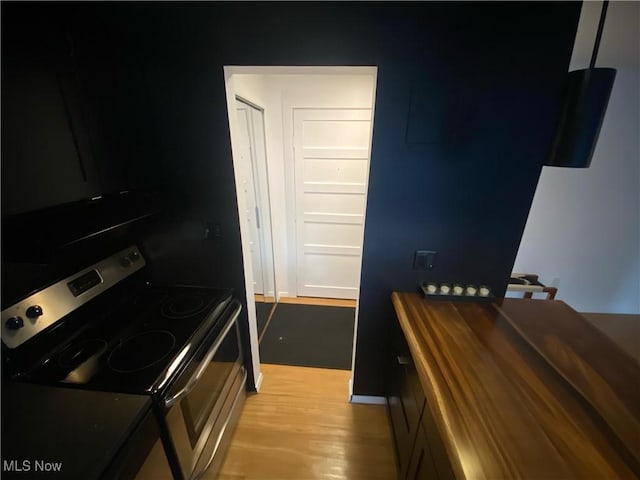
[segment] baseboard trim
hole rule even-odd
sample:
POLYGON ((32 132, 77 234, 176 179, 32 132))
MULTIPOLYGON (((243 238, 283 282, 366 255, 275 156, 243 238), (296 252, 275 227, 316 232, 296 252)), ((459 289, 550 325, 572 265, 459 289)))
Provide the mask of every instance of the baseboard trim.
POLYGON ((260 372, 259 376, 255 384, 255 388, 257 393, 259 393, 263 380, 264 377, 263 376, 262 372, 260 372))
POLYGON ((357 305, 357 300, 343 299, 323 298, 317 297, 281 297, 278 303, 287 304, 299 304, 306 305, 329 306, 344 307, 355 308, 357 305))
POLYGON ((355 395, 350 395, 350 403, 359 404, 383 405, 387 404, 386 398, 382 396, 377 396, 355 395))

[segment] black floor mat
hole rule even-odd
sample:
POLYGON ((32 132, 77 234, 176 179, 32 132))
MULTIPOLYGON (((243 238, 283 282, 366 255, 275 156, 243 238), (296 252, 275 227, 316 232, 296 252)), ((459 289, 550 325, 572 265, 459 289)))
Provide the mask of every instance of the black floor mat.
POLYGON ((257 329, 259 338, 267 323, 268 318, 272 308, 274 307, 274 303, 255 302, 256 309, 257 329))
POLYGON ((352 350, 355 316, 355 308, 286 304, 278 304, 260 345, 261 362, 279 364, 351 370, 352 350))

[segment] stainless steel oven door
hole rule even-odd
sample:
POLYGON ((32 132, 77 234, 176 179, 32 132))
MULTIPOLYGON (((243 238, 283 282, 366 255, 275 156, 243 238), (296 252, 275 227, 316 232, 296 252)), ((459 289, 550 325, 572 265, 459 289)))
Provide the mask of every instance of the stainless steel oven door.
POLYGON ((221 331, 212 332, 213 338, 207 337, 186 370, 190 376, 179 380, 168 392, 164 398, 165 405, 168 409, 166 419, 168 432, 179 463, 179 469, 185 479, 198 478, 211 463, 221 444, 222 437, 227 428, 232 411, 240 397, 244 398, 246 374, 242 362, 242 352, 237 321, 242 306, 235 300, 225 311, 221 320, 224 325, 221 331))

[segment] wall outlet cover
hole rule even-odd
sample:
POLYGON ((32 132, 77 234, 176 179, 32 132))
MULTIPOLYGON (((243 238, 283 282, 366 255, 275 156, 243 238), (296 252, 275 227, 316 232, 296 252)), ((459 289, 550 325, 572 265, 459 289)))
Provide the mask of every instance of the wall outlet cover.
POLYGON ((437 252, 430 250, 416 250, 414 257, 413 268, 415 270, 431 270, 435 267, 435 263, 437 252))

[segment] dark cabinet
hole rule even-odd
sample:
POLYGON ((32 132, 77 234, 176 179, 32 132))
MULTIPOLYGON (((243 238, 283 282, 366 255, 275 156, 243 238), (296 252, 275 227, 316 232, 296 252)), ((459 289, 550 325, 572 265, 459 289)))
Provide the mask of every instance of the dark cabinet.
POLYGON ((410 455, 406 475, 400 477, 409 480, 453 480, 455 477, 449 463, 444 446, 436 429, 429 408, 425 405, 419 427, 417 428, 416 437, 410 455))
POLYGON ((144 71, 140 60, 140 54, 131 29, 117 28, 122 23, 106 4, 5 2, 2 6, 2 210, 4 216, 130 190, 147 191, 154 189, 149 178, 160 156, 144 71))
POLYGON ((421 384, 406 340, 397 319, 393 319, 391 343, 390 373, 387 398, 396 450, 400 480, 453 479, 454 477, 445 449, 436 427, 421 384))
POLYGON ((406 475, 402 477, 408 480, 430 480, 438 478, 426 433, 421 425, 418 429, 414 445, 411 454, 406 475))
POLYGON ((409 468, 410 456, 419 426, 422 413, 425 403, 425 397, 420 387, 417 375, 408 346, 397 321, 394 321, 394 326, 392 334, 392 356, 390 360, 390 367, 391 371, 388 398, 389 409, 395 442, 400 478, 405 478, 409 468))
POLYGON ((76 82, 77 78, 69 41, 61 25, 51 19, 46 8, 36 11, 27 4, 2 4, 2 214, 23 212, 94 196, 101 190, 95 173, 87 133, 84 126, 76 82))
POLYGON ((82 91, 87 110, 86 123, 91 136, 93 154, 103 193, 115 193, 125 190, 150 190, 149 176, 154 174, 160 162, 161 151, 155 129, 155 121, 147 84, 148 76, 143 64, 140 44, 142 33, 136 27, 137 19, 129 19, 113 5, 89 4, 75 12, 70 27, 73 38, 78 71, 82 81, 82 91))

